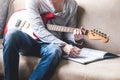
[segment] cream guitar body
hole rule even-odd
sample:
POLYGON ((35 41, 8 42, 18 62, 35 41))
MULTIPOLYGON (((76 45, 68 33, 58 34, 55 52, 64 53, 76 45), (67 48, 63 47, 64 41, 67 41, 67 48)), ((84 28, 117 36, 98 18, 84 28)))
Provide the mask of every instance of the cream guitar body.
POLYGON ((17 29, 22 31, 28 34, 35 39, 34 34, 33 36, 33 32, 30 26, 30 22, 29 24, 26 14, 27 16, 26 10, 20 10, 22 11, 18 11, 12 14, 12 15, 8 21, 6 26, 4 30, 4 34, 5 36, 7 32, 13 30, 13 29, 17 29))

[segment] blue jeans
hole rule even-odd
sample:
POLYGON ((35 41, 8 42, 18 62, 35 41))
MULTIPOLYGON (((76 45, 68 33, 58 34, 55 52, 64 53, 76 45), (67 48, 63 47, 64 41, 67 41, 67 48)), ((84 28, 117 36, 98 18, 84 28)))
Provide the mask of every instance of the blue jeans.
POLYGON ((19 52, 20 52, 24 53, 21 55, 32 56, 40 57, 41 59, 36 68, 33 72, 29 79, 30 80, 50 80, 51 77, 54 72, 55 69, 61 59, 62 55, 62 51, 60 47, 54 44, 46 43, 45 43, 41 41, 37 41, 30 37, 28 34, 24 33, 21 31, 14 29, 16 30, 9 31, 4 38, 3 43, 3 54, 4 68, 5 80, 19 80, 18 74, 19 60, 19 52))

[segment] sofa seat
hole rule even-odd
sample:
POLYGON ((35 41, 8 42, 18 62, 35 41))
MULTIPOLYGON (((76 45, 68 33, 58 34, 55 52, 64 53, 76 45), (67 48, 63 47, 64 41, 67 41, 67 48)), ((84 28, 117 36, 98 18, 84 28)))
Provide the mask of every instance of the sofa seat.
POLYGON ((120 63, 120 58, 115 58, 117 59, 112 59, 100 61, 92 63, 85 65, 71 61, 66 60, 62 60, 53 78, 53 80, 120 80, 120 75, 119 77, 120 71, 120 67, 119 69, 120 63))
MULTIPOLYGON (((91 63, 85 65, 72 61, 64 59, 62 59, 55 72, 51 80, 120 80, 120 75, 119 77, 120 71, 120 58, 113 58, 115 59, 111 59, 103 60, 91 63)), ((37 64, 40 59, 35 57, 30 57, 22 56, 21 54, 20 59, 20 65, 19 69, 20 73, 20 80, 28 80, 28 79, 32 72, 35 68, 37 64)), ((0 50, 0 74, 3 74, 4 72, 3 67, 2 56, 3 56, 1 51, 3 50, 1 48, 0 50)))

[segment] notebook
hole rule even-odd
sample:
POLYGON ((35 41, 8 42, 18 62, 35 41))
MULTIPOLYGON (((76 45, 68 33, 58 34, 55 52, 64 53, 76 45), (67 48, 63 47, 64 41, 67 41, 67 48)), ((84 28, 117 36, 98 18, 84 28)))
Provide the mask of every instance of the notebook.
POLYGON ((97 61, 101 60, 114 58, 119 57, 118 55, 104 51, 97 50, 88 48, 82 48, 79 56, 75 58, 71 57, 68 55, 62 56, 66 59, 67 59, 77 62, 84 64, 86 64, 97 61))

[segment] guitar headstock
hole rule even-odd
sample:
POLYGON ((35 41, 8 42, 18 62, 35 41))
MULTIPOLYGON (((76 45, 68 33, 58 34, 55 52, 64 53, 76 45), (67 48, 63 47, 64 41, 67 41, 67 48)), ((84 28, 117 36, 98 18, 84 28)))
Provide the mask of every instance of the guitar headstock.
POLYGON ((109 36, 108 38, 107 34, 103 33, 102 32, 95 29, 91 30, 86 30, 86 33, 85 33, 90 39, 97 40, 102 40, 102 42, 107 43, 109 40, 109 36))

